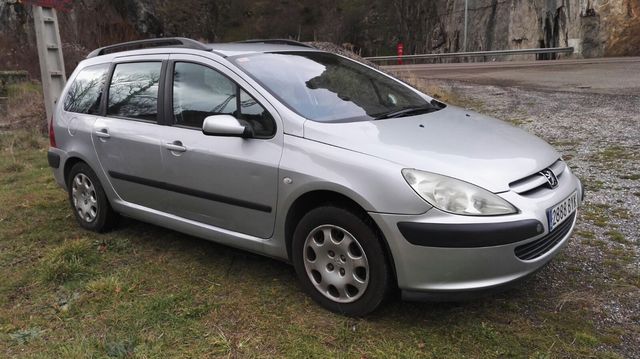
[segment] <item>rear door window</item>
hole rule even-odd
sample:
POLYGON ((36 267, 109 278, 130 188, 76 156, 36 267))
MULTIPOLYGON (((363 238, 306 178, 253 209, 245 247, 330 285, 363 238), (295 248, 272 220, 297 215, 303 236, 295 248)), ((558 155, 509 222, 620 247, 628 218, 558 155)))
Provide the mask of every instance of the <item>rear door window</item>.
POLYGON ((71 84, 64 100, 64 110, 70 112, 88 114, 99 114, 100 108, 100 104, 106 76, 110 64, 98 64, 100 65, 89 66, 81 70, 76 77, 73 83, 71 84))
POLYGON ((157 122, 158 114, 158 93, 162 64, 161 62, 141 62, 137 63, 125 63, 117 64, 113 73, 109 89, 107 115, 112 116, 157 122))

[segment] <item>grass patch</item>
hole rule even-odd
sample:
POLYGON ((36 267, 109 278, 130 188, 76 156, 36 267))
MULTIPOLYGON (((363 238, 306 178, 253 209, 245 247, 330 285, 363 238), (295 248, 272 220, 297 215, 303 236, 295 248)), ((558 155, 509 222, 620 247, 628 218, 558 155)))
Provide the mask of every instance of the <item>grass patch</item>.
POLYGON ((121 294, 123 290, 123 285, 122 281, 118 278, 112 275, 103 277, 90 281, 86 286, 86 290, 87 294, 94 298, 98 298, 99 299, 107 297, 112 297, 117 296, 121 294))
POLYGON ((558 147, 574 147, 578 145, 579 143, 580 142, 569 140, 553 140, 550 142, 553 146, 558 147))
POLYGON ((33 96, 40 95, 42 92, 40 83, 28 81, 24 81, 26 82, 12 83, 6 86, 7 94, 8 98, 18 98, 22 96, 33 96))
POLYGON ((620 232, 616 230, 611 230, 613 231, 608 231, 604 234, 608 235, 611 240, 622 244, 631 244, 631 242, 625 238, 625 236, 620 232))
POLYGON ((47 253, 41 266, 42 270, 42 276, 44 280, 59 283, 90 276, 93 272, 93 267, 96 263, 98 259, 96 249, 86 240, 73 240, 66 241, 56 248, 47 253))
POLYGON ((594 180, 588 177, 583 179, 583 183, 585 187, 585 190, 591 192, 597 192, 605 188, 605 185, 603 181, 598 180, 594 180))
POLYGON ((582 214, 583 218, 591 222, 597 226, 604 228, 608 226, 610 218, 609 216, 610 210, 610 206, 606 204, 597 204, 588 203, 584 208, 582 214))
POLYGON ((630 175, 621 175, 620 177, 621 179, 636 180, 640 180, 640 174, 632 174, 630 175))
POLYGON ((25 329, 18 330, 9 334, 10 338, 18 344, 25 344, 38 338, 42 335, 43 331, 38 328, 29 328, 25 329))
POLYGON ((28 81, 24 82, 11 84, 7 85, 7 95, 8 99, 7 106, 8 110, 5 115, 0 115, 0 128, 17 129, 24 129, 37 132, 43 134, 47 132, 47 125, 41 85, 39 82, 28 81))
POLYGON ((620 160, 629 160, 635 158, 636 156, 635 152, 631 149, 629 149, 616 145, 614 146, 607 147, 597 153, 595 157, 600 160, 606 162, 620 160))
POLYGON ((634 162, 640 159, 638 152, 635 148, 629 148, 616 145, 604 148, 597 152, 592 154, 589 158, 590 161, 594 163, 603 170, 623 171, 625 172, 617 174, 618 177, 624 179, 636 180, 640 179, 640 174, 634 173, 627 173, 629 160, 630 161, 634 162))
POLYGON ((581 230, 579 230, 575 232, 576 235, 586 239, 594 239, 596 236, 593 232, 581 230))
POLYGON ((589 246, 593 247, 598 248, 604 251, 608 250, 608 245, 606 241, 599 239, 586 239, 581 242, 589 246))
POLYGON ((5 167, 4 172, 10 172, 8 173, 15 172, 20 172, 24 170, 25 169, 25 165, 23 163, 13 162, 12 162, 5 167))
POLYGON ((579 332, 580 333, 576 333, 576 342, 581 344, 585 346, 589 346, 594 347, 600 343, 598 339, 592 335, 591 334, 579 332))
MULTIPOLYGON (((562 257, 554 261, 554 270, 559 270, 564 281, 561 285, 550 285, 547 280, 548 268, 512 291, 464 303, 414 303, 392 300, 371 316, 359 319, 347 318, 324 311, 303 293, 289 265, 125 218, 112 233, 98 234, 84 231, 75 223, 64 193, 54 182, 46 161, 46 138, 22 132, 0 133, 0 278, 0 357, 76 358, 97 357, 367 357, 488 358, 511 357, 599 357, 619 349, 609 339, 620 335, 608 328, 595 327, 594 321, 601 313, 591 303, 597 301, 598 285, 585 294, 583 284, 570 278, 592 278, 562 257), (24 165, 20 172, 9 171, 8 166, 15 161, 24 165), (23 144, 15 139, 33 136, 33 144, 23 144)), ((623 272, 631 254, 626 257, 604 265, 603 269, 625 278, 619 283, 638 283, 638 277, 623 272)), ((602 240, 589 232, 577 232, 585 240, 602 240)), ((591 212, 607 212, 604 207, 592 206, 591 212)), ((624 256, 624 252, 611 252, 611 257, 624 256)))
POLYGON ((516 126, 521 126, 525 124, 528 124, 533 122, 534 121, 529 118, 514 118, 510 119, 506 119, 506 121, 516 126))

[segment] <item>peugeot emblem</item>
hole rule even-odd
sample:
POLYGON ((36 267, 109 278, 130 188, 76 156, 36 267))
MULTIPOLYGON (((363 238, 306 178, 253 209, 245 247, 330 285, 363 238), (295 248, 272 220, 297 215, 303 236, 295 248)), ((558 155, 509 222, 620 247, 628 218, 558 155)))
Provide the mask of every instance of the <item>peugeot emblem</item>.
POLYGON ((552 189, 557 187, 558 185, 558 180, 556 176, 553 171, 547 168, 539 172, 542 176, 544 176, 547 181, 547 182, 552 189))

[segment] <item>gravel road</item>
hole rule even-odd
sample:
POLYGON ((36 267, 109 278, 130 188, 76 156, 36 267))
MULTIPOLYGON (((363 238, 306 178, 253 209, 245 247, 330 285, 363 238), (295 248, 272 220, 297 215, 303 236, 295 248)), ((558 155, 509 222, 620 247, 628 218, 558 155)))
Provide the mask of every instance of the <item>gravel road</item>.
POLYGON ((432 84, 459 97, 473 109, 500 118, 539 136, 555 146, 586 187, 586 202, 580 213, 576 231, 562 255, 529 284, 535 293, 546 293, 550 299, 558 301, 556 311, 561 315, 562 306, 572 302, 585 306, 592 317, 598 328, 619 333, 619 338, 613 338, 610 344, 626 357, 640 357, 640 259, 638 255, 640 226, 638 215, 640 211, 640 94, 630 94, 618 91, 592 93, 587 91, 563 91, 546 87, 524 86, 513 87, 495 80, 496 85, 488 85, 485 78, 482 83, 462 82, 458 80, 432 80, 432 84))

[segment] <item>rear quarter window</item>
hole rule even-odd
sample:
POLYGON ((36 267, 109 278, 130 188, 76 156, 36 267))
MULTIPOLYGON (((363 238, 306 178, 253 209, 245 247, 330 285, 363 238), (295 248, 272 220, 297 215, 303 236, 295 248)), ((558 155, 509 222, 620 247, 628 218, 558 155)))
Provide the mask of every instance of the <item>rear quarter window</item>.
POLYGON ((109 68, 109 64, 98 64, 100 65, 89 66, 81 70, 76 77, 74 81, 70 86, 64 101, 64 110, 69 112, 89 114, 98 114, 103 90, 107 72, 109 68))

